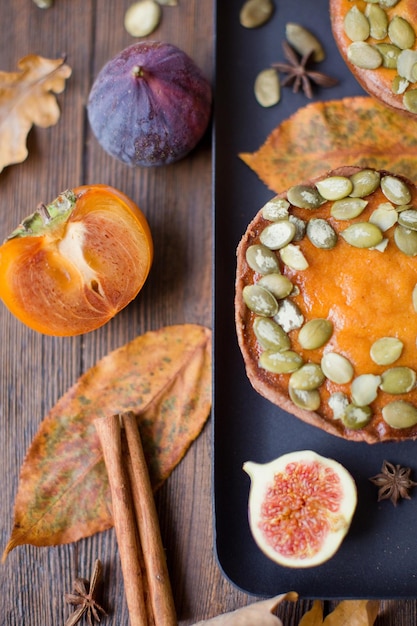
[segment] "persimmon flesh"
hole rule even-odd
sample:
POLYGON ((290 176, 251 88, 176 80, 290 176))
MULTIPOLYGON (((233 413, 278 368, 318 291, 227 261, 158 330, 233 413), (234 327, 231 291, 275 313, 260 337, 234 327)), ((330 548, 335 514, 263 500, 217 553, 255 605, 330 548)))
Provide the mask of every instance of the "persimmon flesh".
POLYGON ((17 227, 0 247, 0 280, 1 298, 12 314, 32 329, 48 335, 61 336, 72 336, 92 331, 104 325, 137 296, 149 273, 153 256, 153 246, 151 232, 145 216, 133 201, 117 189, 109 186, 96 184, 65 191, 49 205, 41 205, 17 227))

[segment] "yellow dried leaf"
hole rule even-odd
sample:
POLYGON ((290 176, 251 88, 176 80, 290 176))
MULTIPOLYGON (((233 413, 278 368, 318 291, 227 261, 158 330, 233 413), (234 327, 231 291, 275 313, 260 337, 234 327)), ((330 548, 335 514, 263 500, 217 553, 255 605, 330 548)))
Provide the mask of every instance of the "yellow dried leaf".
POLYGON ((285 600, 295 602, 298 598, 297 592, 288 592, 269 599, 253 603, 234 611, 222 614, 211 619, 199 622, 193 626, 282 626, 282 622, 277 616, 272 614, 279 604, 285 600))
POLYGON ((32 54, 26 56, 19 60, 18 65, 19 71, 13 72, 0 71, 0 172, 8 165, 24 161, 28 153, 26 143, 27 135, 34 124, 45 128, 56 124, 60 116, 60 111, 54 94, 60 94, 65 88, 65 81, 71 74, 71 68, 66 64, 64 59, 51 60, 32 54))
POLYGON ((323 623, 324 626, 373 626, 379 611, 379 601, 363 600, 346 600, 339 603, 333 612, 326 617, 323 623))
POLYGON ((299 626, 322 626, 323 622, 323 605, 321 601, 315 600, 313 604, 312 608, 304 615, 299 623, 299 626))

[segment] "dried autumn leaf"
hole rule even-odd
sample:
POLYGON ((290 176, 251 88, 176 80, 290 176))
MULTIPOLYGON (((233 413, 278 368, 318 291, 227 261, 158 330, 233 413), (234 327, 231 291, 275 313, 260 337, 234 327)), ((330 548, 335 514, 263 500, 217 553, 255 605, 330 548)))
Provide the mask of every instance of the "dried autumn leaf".
POLYGON ((333 612, 326 617, 323 623, 324 626, 373 626, 379 611, 379 601, 363 600, 347 600, 339 603, 336 607, 333 612))
POLYGON ((299 598, 297 592, 288 592, 269 599, 257 602, 251 604, 231 612, 225 613, 208 620, 198 622, 193 626, 282 626, 282 622, 277 616, 272 613, 283 600, 295 601, 299 598))
POLYGON ((306 613, 303 616, 299 623, 299 626, 323 626, 323 603, 319 600, 315 600, 311 609, 306 613))
POLYGON ((387 169, 395 173, 402 174, 412 180, 417 180, 417 129, 410 125, 408 118, 387 108, 368 97, 353 97, 327 102, 316 102, 302 108, 272 131, 262 146, 255 153, 243 153, 239 156, 259 177, 270 189, 278 193, 288 188, 299 181, 313 178, 325 171, 334 169, 343 165, 352 165, 373 167, 377 169, 387 169))
POLYGON ((75 541, 111 527, 113 522, 110 511, 111 496, 100 444, 93 422, 96 418, 131 410, 136 413, 153 488, 158 488, 179 462, 201 430, 209 414, 211 403, 211 331, 203 326, 183 324, 145 333, 124 346, 110 353, 90 368, 58 402, 44 419, 29 449, 21 470, 18 492, 15 503, 14 524, 10 539, 3 556, 3 560, 14 547, 27 543, 39 546, 53 545, 75 541))
POLYGON ((26 159, 28 152, 26 144, 27 135, 34 124, 45 128, 56 124, 60 116, 60 111, 54 94, 60 94, 65 88, 65 81, 71 74, 71 68, 66 64, 64 59, 51 60, 31 53, 18 61, 19 72, 10 72, 0 71, 0 172, 8 165, 21 162, 26 159))

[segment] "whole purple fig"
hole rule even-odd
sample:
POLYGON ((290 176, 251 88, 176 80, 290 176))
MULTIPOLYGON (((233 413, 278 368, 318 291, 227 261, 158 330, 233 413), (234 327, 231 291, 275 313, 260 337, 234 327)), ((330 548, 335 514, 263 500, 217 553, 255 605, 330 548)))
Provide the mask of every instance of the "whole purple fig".
POLYGON ((142 41, 123 50, 106 64, 99 73, 90 92, 87 108, 90 125, 99 143, 106 152, 125 163, 135 166, 160 166, 175 162, 188 154, 196 145, 206 131, 211 116, 212 93, 210 84, 191 58, 177 47, 167 43, 142 41))

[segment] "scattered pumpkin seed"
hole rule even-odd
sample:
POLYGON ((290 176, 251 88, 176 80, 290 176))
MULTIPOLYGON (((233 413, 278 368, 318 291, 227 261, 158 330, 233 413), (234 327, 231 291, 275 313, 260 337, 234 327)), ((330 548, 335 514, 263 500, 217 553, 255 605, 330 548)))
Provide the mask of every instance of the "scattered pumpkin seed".
POLYGON ((321 399, 320 394, 317 390, 301 390, 289 387, 289 394, 290 398, 295 405, 300 408, 304 410, 311 411, 316 411, 319 407, 321 403, 321 399))
POLYGON ((370 350, 370 356, 375 363, 379 365, 389 365, 395 362, 401 355, 403 348, 403 342, 395 337, 382 337, 373 343, 370 350))
POLYGON ((247 0, 243 5, 240 12, 240 24, 246 28, 256 28, 261 26, 267 22, 271 17, 274 11, 274 3, 270 0, 247 0))
POLYGON ((350 196, 353 198, 362 198, 374 192, 379 187, 380 181, 380 173, 377 171, 369 169, 363 169, 353 174, 350 178, 353 186, 350 196))
POLYGON ((321 367, 324 374, 330 381, 339 384, 344 384, 349 383, 352 379, 354 374, 354 370, 352 365, 347 358, 340 354, 333 352, 328 352, 321 358, 321 367))
POLYGON ((392 43, 404 50, 412 48, 415 42, 415 34, 414 30, 408 21, 399 15, 394 15, 390 21, 388 27, 388 35, 392 43))
POLYGON ((392 204, 388 203, 381 203, 372 213, 369 219, 369 222, 376 225, 383 233, 397 223, 398 219, 398 214, 392 204))
POLYGON ((408 209, 401 212, 398 217, 398 221, 400 225, 412 230, 417 230, 417 209, 408 209))
POLYGON ((352 246, 359 248, 373 248, 381 242, 383 238, 382 232, 376 225, 369 222, 359 222, 349 225, 345 230, 340 233, 343 239, 352 246))
POLYGON ((273 373, 280 374, 285 374, 294 372, 303 364, 303 360, 301 356, 292 350, 288 350, 280 352, 276 352, 270 350, 266 350, 261 353, 259 360, 259 366, 264 369, 273 373))
POLYGON ((353 188, 353 185, 350 178, 342 176, 330 176, 318 182, 317 181, 316 186, 321 196, 326 200, 330 200, 335 201, 344 198, 350 194, 353 188))
POLYGON ((253 324, 253 329, 256 337, 261 347, 264 349, 275 351, 284 351, 289 349, 291 345, 290 339, 281 326, 271 319, 267 317, 256 317, 253 324))
POLYGON ((288 201, 283 198, 275 197, 270 200, 263 206, 262 211, 262 215, 266 220, 271 221, 277 221, 283 219, 288 219, 288 210, 290 205, 288 201))
POLYGON ((300 248, 296 245, 291 243, 280 249, 280 254, 282 262, 289 267, 296 270, 306 270, 309 266, 308 262, 300 248))
POLYGON ((262 277, 262 278, 256 283, 264 287, 273 294, 276 299, 279 300, 286 298, 292 292, 293 288, 293 284, 288 277, 278 273, 272 273, 262 277))
POLYGON ((246 285, 242 291, 242 297, 247 307, 256 314, 267 317, 271 317, 277 314, 278 310, 278 304, 275 298, 268 290, 261 286, 256 284, 257 285, 246 285))
POLYGON ((370 36, 370 24, 368 19, 362 11, 355 5, 346 13, 344 20, 344 31, 348 38, 353 42, 364 41, 370 36))
POLYGON ((350 62, 357 67, 364 69, 376 69, 381 66, 383 61, 381 53, 379 52, 377 48, 363 41, 358 41, 351 43, 347 50, 347 57, 350 62))
POLYGON ((158 26, 161 20, 162 12, 160 5, 153 0, 140 0, 130 5, 125 14, 124 19, 124 27, 129 34, 134 37, 144 37, 152 33, 158 26))
POLYGON ((382 176, 381 183, 381 189, 383 193, 391 203, 398 205, 401 205, 409 203, 411 199, 411 194, 410 190, 405 182, 398 178, 394 176, 390 175, 382 176))
POLYGON ((405 78, 402 77, 397 74, 393 79, 391 87, 393 93, 397 95, 400 95, 404 93, 409 86, 410 82, 405 78))
POLYGON ((398 224, 394 231, 394 240, 399 250, 408 256, 412 257, 417 256, 417 232, 413 230, 404 227, 398 224))
POLYGON ((365 14, 368 19, 370 28, 370 35, 373 39, 378 40, 383 40, 387 36, 388 22, 388 17, 386 13, 379 5, 375 4, 367 4, 365 11, 365 14))
POLYGON ((398 57, 402 50, 397 46, 393 44, 387 43, 380 43, 375 45, 375 47, 380 53, 382 57, 382 66, 389 69, 397 69, 397 61, 398 57))
POLYGON ((263 275, 279 272, 279 265, 277 256, 272 250, 261 244, 253 244, 247 248, 246 255, 246 261, 251 269, 263 275))
POLYGON ((334 202, 330 210, 331 216, 339 220, 350 220, 360 215, 368 204, 367 200, 357 197, 348 197, 334 202))
POLYGON ((274 319, 284 330, 286 332, 300 328, 304 322, 304 317, 298 305, 288 298, 281 301, 279 309, 277 313, 275 314, 274 319))
POLYGON ((396 400, 398 401, 393 401, 384 406, 382 410, 382 414, 383 418, 388 425, 396 429, 408 428, 417 424, 417 408, 409 402, 402 400, 396 400))
POLYGON ((402 366, 394 367, 387 370, 382 374, 380 387, 382 391, 391 394, 399 394, 408 393, 415 385, 416 379, 416 375, 415 371, 408 367, 402 366))
POLYGON ((318 39, 310 31, 299 24, 290 22, 286 24, 286 37, 291 46, 298 52, 300 56, 308 55, 309 53, 313 52, 313 60, 316 62, 322 62, 325 58, 325 53, 322 45, 318 39))
POLYGON ((267 68, 258 73, 255 80, 254 87, 254 91, 257 102, 262 106, 266 108, 274 106, 280 101, 281 94, 280 87, 280 82, 278 74, 274 68, 267 68))
MULTIPOLYGON (((406 91, 403 96, 403 103, 406 109, 407 110, 412 113, 417 113, 417 89, 411 89, 407 91, 406 91)), ((416 65, 416 81, 417 79, 417 63, 416 65)))
POLYGON ((414 310, 417 314, 417 284, 416 284, 413 290, 412 295, 412 301, 414 310))
POLYGON ((342 392, 334 392, 329 396, 328 403, 333 413, 333 419, 341 419, 343 415, 344 415, 349 404, 349 400, 347 396, 342 392))
POLYGON ((301 346, 305 349, 312 350, 317 349, 325 345, 330 338, 333 332, 333 325, 331 321, 323 318, 316 318, 308 321, 300 330, 298 336, 298 340, 301 346))
POLYGON ((295 234, 295 225, 288 220, 280 220, 265 227, 263 231, 260 234, 260 239, 261 243, 272 250, 277 250, 284 247, 291 242, 295 234))
POLYGON ((402 77, 406 79, 410 82, 415 82, 417 76, 416 74, 417 52, 416 50, 410 50, 402 50, 400 54, 397 59, 397 73, 402 77))
POLYGON ((351 402, 347 407, 344 413, 341 418, 342 423, 344 424, 346 428, 354 430, 358 430, 365 427, 371 421, 372 413, 372 409, 368 406, 357 406, 351 402))
POLYGON ((289 387, 295 389, 305 391, 310 391, 316 389, 322 385, 325 380, 325 377, 319 365, 315 363, 305 363, 297 371, 292 374, 289 380, 289 387))
POLYGON ((305 221, 298 217, 293 215, 289 215, 289 221, 293 223, 295 227, 295 234, 293 240, 294 241, 300 241, 304 238, 306 231, 306 225, 305 221))
POLYGON ((362 407, 369 405, 376 399, 379 386, 381 382, 381 377, 378 375, 368 374, 364 374, 357 377, 352 381, 351 388, 351 393, 353 404, 357 406, 362 407))
POLYGON ((292 187, 287 191, 287 197, 289 202, 295 207, 307 209, 312 209, 319 208, 325 201, 316 187, 307 185, 300 184, 292 187))
POLYGON ((320 249, 330 249, 334 248, 337 242, 337 234, 331 225, 325 219, 319 218, 314 218, 309 221, 307 227, 307 237, 314 246, 320 249))

